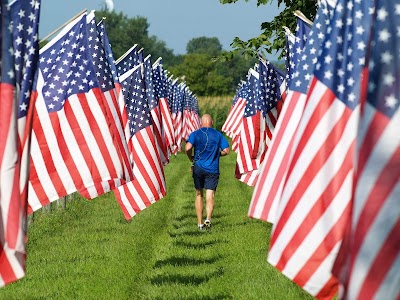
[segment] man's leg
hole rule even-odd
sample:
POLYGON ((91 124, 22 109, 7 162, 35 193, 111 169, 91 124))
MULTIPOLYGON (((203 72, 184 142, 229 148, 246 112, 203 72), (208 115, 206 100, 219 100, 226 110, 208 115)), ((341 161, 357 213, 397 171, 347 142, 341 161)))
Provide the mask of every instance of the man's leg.
POLYGON ((201 189, 196 189, 196 198, 195 203, 196 211, 198 222, 198 224, 203 224, 202 216, 203 214, 203 190, 201 189))
POLYGON ((206 192, 206 209, 207 219, 210 220, 211 220, 212 215, 214 207, 214 202, 215 192, 216 191, 207 189, 206 192))

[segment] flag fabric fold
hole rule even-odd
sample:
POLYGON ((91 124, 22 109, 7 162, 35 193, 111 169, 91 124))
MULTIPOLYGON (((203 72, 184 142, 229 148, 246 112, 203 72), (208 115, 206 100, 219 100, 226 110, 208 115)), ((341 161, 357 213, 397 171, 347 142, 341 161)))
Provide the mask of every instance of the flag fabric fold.
POLYGON ((0 100, 0 208, 1 217, 0 236, 0 287, 22 278, 25 274, 25 266, 26 252, 25 248, 27 223, 26 217, 27 203, 27 187, 29 171, 29 164, 32 109, 31 100, 31 91, 37 65, 38 47, 38 29, 40 10, 40 0, 27 1, 23 0, 17 0, 8 5, 8 1, 1 1, 0 54, 0 100))
POLYGON ((344 235, 346 224, 350 215, 350 204, 353 183, 355 142, 359 120, 361 83, 366 78, 360 76, 365 70, 366 47, 369 40, 369 32, 359 28, 370 28, 371 24, 370 12, 373 7, 373 1, 338 1, 329 26, 321 46, 302 115, 295 133, 292 151, 271 237, 268 262, 312 295, 319 299, 331 299, 338 291, 338 281, 332 274, 332 267, 344 235))
POLYGON ((302 19, 297 18, 297 29, 295 33, 295 42, 293 51, 287 49, 291 54, 289 73, 290 83, 285 102, 275 128, 275 132, 262 166, 260 168, 260 174, 253 193, 249 209, 249 217, 256 218, 269 222, 274 223, 276 216, 276 212, 281 196, 284 182, 287 174, 289 163, 294 141, 294 136, 301 118, 305 106, 306 96, 312 73, 316 64, 318 51, 325 35, 326 29, 329 24, 333 8, 326 1, 322 1, 318 11, 311 32, 302 19))
POLYGON ((103 90, 105 82, 99 83, 97 78, 87 33, 86 14, 83 14, 64 28, 58 35, 40 50, 36 89, 37 97, 35 105, 32 136, 29 193, 29 207, 34 211, 66 195, 78 191, 84 194, 87 190, 86 198, 92 198, 102 194, 110 189, 110 182, 118 183, 127 180, 119 145, 116 140, 115 124, 109 113, 109 108, 103 90))
POLYGON ((399 78, 400 60, 400 40, 397 29, 400 25, 400 1, 378 0, 373 25, 372 41, 370 47, 368 86, 364 85, 366 100, 363 104, 357 141, 356 170, 353 198, 351 203, 352 211, 351 217, 347 224, 346 234, 333 270, 343 287, 341 295, 341 299, 400 299, 400 275, 398 271, 400 267, 400 207, 399 203, 400 195, 400 136, 398 132, 400 125, 400 82, 399 78))
POLYGON ((153 127, 153 123, 150 108, 150 104, 146 96, 146 92, 145 75, 142 71, 142 65, 138 65, 120 77, 122 85, 127 87, 124 96, 127 112, 130 135, 128 137, 128 145, 133 166, 133 179, 114 190, 115 197, 124 213, 125 218, 129 220, 138 213, 166 195, 166 188, 164 171, 160 153, 153 127))

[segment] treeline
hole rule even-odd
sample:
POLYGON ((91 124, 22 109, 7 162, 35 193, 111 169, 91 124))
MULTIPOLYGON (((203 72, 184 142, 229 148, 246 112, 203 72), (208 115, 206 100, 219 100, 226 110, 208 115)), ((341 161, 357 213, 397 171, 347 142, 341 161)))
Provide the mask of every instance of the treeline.
POLYGON ((122 12, 111 12, 103 9, 96 12, 96 18, 100 20, 105 17, 105 23, 115 59, 121 57, 132 45, 137 44, 140 48, 144 48, 145 54, 150 54, 154 57, 162 57, 165 69, 169 70, 171 75, 184 81, 191 89, 193 93, 199 96, 234 95, 239 82, 246 76, 247 72, 255 63, 254 59, 247 60, 239 54, 235 55, 231 60, 223 62, 219 61, 213 61, 213 58, 225 53, 219 40, 215 37, 197 37, 190 40, 187 45, 186 50, 186 54, 180 55, 175 55, 172 50, 167 47, 165 42, 159 39, 155 35, 150 36, 148 30, 150 25, 146 17, 138 16, 131 18, 122 12))

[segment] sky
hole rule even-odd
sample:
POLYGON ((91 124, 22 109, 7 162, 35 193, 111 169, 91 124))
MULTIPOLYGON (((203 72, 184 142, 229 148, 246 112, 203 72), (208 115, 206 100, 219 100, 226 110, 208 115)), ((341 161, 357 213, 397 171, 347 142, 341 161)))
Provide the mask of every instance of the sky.
MULTIPOLYGON (((236 36, 244 40, 257 36, 262 33, 260 27, 262 22, 271 21, 279 12, 276 2, 270 5, 264 5, 257 7, 256 0, 245 1, 241 0, 233 4, 220 4, 219 0, 70 0, 66 1, 60 0, 42 0, 39 35, 42 38, 83 10, 99 10, 107 3, 117 12, 122 12, 129 17, 141 16, 147 18, 149 25, 149 36, 154 35, 160 40, 164 41, 167 47, 173 50, 174 54, 185 54, 187 42, 196 37, 217 37, 225 50, 231 50, 230 44, 236 36)), ((277 55, 271 55, 268 59, 274 59, 277 55)))

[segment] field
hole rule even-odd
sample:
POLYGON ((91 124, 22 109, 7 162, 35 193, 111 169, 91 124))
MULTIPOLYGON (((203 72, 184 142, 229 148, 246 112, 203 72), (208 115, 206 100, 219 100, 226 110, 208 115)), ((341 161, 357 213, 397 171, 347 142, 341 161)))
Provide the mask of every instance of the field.
MULTIPOLYGON (((271 225, 262 221, 250 219, 247 215, 253 189, 234 179, 234 173, 236 157, 234 153, 221 159, 221 176, 216 198, 212 231, 198 232, 194 204, 194 192, 189 162, 184 154, 178 153, 165 168, 167 183, 167 196, 133 218, 130 222, 126 222, 112 192, 90 201, 85 200, 74 194, 63 209, 53 203, 50 210, 36 212, 28 227, 27 262, 27 274, 23 279, 0 289, 0 299, 197 299, 260 299, 283 300, 314 299, 266 262, 271 225)), ((231 106, 232 97, 199 98, 200 113, 211 113, 219 130, 231 106)))
POLYGON ((27 251, 27 273, 25 278, 0 289, 0 299, 275 299, 313 299, 266 262, 266 256, 271 225, 248 217, 247 212, 251 197, 252 189, 234 179, 235 155, 230 155, 222 159, 220 184, 216 196, 216 204, 212 231, 200 233, 197 229, 194 202, 194 193, 188 159, 180 153, 166 166, 167 196, 135 216, 131 222, 126 222, 112 192, 91 201, 84 200, 77 196, 68 202, 65 211, 54 204, 51 212, 37 212, 29 227, 27 251))

